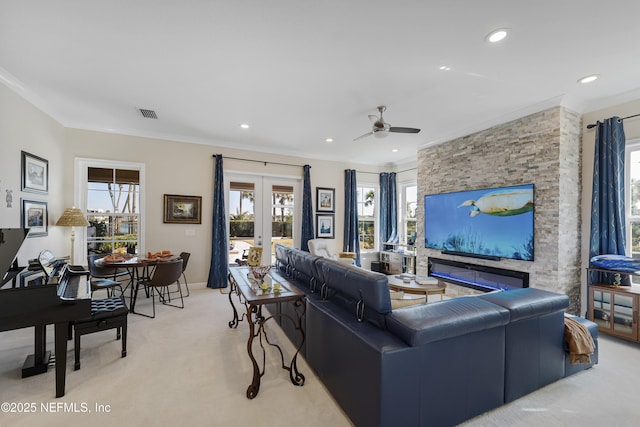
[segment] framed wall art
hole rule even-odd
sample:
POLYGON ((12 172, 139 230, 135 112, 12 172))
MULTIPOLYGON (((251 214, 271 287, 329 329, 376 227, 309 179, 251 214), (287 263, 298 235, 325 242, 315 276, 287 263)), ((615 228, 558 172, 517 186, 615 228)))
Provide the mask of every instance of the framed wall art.
POLYGON ((335 212, 335 189, 331 188, 325 188, 317 187, 316 190, 317 194, 316 201, 317 212, 335 212))
POLYGON ((48 193, 48 160, 23 151, 21 152, 22 162, 22 178, 21 176, 22 191, 44 194, 48 193))
POLYGON ((334 222, 335 214, 318 214, 316 217, 316 238, 334 238, 334 222))
POLYGON ((172 195, 164 194, 164 223, 189 224, 201 224, 201 210, 202 196, 192 196, 172 195))
POLYGON ((22 199, 22 213, 21 224, 22 228, 29 229, 28 237, 46 236, 48 233, 48 206, 47 202, 42 201, 28 200, 22 199))

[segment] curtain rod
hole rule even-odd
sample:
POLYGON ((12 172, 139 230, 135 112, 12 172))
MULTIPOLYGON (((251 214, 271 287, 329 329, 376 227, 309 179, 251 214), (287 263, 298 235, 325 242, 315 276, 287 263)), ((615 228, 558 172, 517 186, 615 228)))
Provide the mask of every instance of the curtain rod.
MULTIPOLYGON (((622 118, 620 118, 619 121, 623 121, 626 119, 632 118, 640 116, 640 114, 634 114, 636 115, 632 115, 622 118)), ((591 129, 597 125, 597 123, 595 123, 587 125, 587 129, 591 129)))
MULTIPOLYGON (((222 155, 223 159, 229 159, 242 161, 258 163, 262 163, 265 167, 268 164, 283 165, 283 166, 304 167, 303 165, 299 165, 286 163, 275 162, 269 161, 264 161, 249 159, 230 157, 222 155)), ((218 155, 213 155, 214 158, 218 155)))
MULTIPOLYGON (((383 173, 385 172, 374 172, 362 171, 356 170, 357 173, 372 174, 380 175, 378 174, 383 173)), ((416 167, 412 168, 395 172, 397 174, 406 172, 418 169, 416 167)), ((389 173, 388 171, 387 173, 389 173)))
MULTIPOLYGON (((265 165, 270 164, 297 167, 304 167, 303 165, 299 165, 293 164, 259 160, 230 157, 222 155, 224 159, 229 159, 243 161, 258 163, 261 163, 265 165)), ((382 172, 372 172, 355 170, 358 173, 374 174, 378 174, 382 172)), ((418 169, 416 167, 412 168, 396 172, 394 173, 402 173, 418 169)), ((214 158, 218 155, 213 155, 214 158)), ((217 154, 220 155, 222 154, 217 154)))

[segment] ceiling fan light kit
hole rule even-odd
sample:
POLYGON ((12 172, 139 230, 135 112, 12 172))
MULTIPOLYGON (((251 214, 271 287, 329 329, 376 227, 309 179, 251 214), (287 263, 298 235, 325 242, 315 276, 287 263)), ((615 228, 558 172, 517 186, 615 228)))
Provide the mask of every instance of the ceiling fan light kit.
POLYGON ((369 119, 373 124, 372 130, 369 132, 354 139, 355 142, 366 137, 373 135, 377 138, 383 138, 387 136, 389 132, 400 133, 419 133, 420 129, 415 128, 401 127, 393 127, 388 123, 384 121, 383 114, 386 110, 386 106, 378 106, 379 116, 369 115, 369 119))
POLYGON ((379 131, 374 132, 374 137, 379 138, 384 138, 388 136, 388 132, 383 130, 379 130, 379 131))

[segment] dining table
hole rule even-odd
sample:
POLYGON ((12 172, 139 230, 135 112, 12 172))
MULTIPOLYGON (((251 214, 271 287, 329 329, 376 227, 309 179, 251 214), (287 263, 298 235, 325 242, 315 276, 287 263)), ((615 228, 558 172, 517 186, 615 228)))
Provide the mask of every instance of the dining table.
POLYGON ((130 302, 129 311, 134 314, 141 314, 135 312, 135 307, 137 296, 137 289, 141 280, 150 278, 151 272, 151 268, 156 266, 158 263, 170 261, 180 258, 179 256, 171 254, 167 254, 163 256, 149 257, 138 255, 132 255, 119 258, 111 259, 100 258, 95 261, 96 265, 104 267, 120 268, 124 269, 128 272, 130 279, 129 285, 131 289, 129 298, 130 302))

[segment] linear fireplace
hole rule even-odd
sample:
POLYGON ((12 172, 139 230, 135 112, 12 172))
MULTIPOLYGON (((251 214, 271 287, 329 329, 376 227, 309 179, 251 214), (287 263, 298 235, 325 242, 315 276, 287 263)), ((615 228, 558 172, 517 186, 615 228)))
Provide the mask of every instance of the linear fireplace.
POLYGON ((503 290, 525 288, 529 287, 529 273, 492 267, 456 261, 434 258, 430 257, 428 261, 428 275, 459 285, 486 292, 500 289, 503 290))

